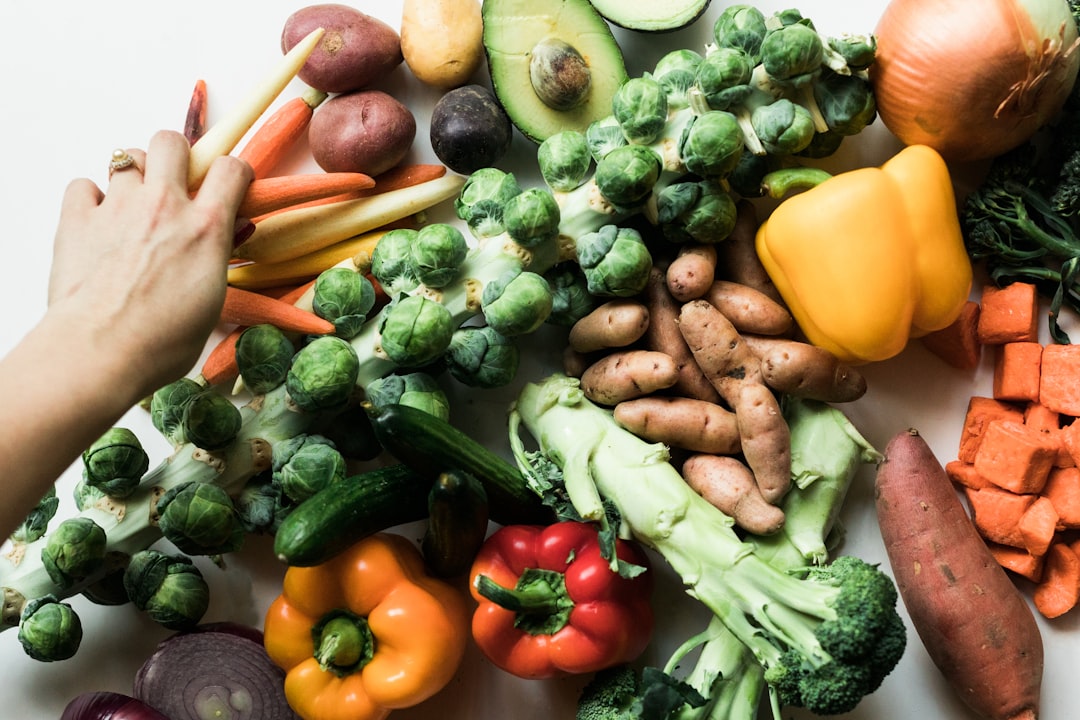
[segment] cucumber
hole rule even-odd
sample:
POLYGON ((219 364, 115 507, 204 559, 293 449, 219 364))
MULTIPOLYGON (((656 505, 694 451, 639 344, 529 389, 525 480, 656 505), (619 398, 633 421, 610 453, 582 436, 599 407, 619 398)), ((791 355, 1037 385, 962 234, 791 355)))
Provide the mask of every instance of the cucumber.
POLYGON ((324 488, 301 503, 288 514, 275 533, 274 550, 276 556, 289 566, 314 566, 326 561, 365 537, 401 524, 427 518, 428 495, 435 476, 417 472, 408 466, 398 463, 357 474, 324 488))
POLYGON ((365 403, 376 436, 384 449, 393 457, 422 474, 435 478, 445 471, 455 469, 470 473, 482 483, 488 496, 490 518, 500 524, 547 524, 554 521, 554 514, 528 486, 524 477, 518 468, 445 420, 413 407, 397 404, 389 404, 378 407, 365 403))
POLYGON ((433 575, 446 578, 462 575, 469 570, 476 555, 486 536, 488 525, 488 504, 486 491, 480 481, 470 474, 459 470, 451 470, 441 474, 431 487, 428 499, 428 524, 421 542, 421 548, 427 567, 433 575))

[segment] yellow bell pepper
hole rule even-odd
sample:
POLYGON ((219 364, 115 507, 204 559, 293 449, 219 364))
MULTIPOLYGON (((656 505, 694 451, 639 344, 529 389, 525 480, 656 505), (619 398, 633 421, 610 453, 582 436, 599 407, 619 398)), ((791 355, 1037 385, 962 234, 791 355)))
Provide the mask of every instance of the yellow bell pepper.
POLYGON ((879 167, 862 168, 838 174, 784 200, 760 226, 756 238, 757 254, 807 339, 851 364, 884 360, 900 353, 910 339, 949 326, 958 316, 972 289, 972 266, 963 241, 950 174, 940 154, 925 145, 908 146, 879 167))
POLYGON ((414 706, 444 688, 460 666, 469 636, 469 612, 465 592, 426 574, 419 549, 400 535, 381 533, 367 537, 322 565, 287 569, 282 592, 268 608, 264 624, 264 643, 270 658, 286 672, 284 687, 287 702, 303 720, 382 720, 393 710, 414 706))

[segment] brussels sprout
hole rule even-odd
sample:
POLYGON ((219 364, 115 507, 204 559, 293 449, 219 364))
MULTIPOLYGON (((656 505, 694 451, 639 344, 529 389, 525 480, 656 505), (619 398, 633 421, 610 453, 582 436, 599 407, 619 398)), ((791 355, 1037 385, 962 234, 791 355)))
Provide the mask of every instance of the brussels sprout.
POLYGON ((709 108, 716 110, 728 110, 745 101, 753 91, 750 82, 752 77, 754 65, 752 58, 742 49, 723 47, 715 50, 707 55, 699 66, 695 79, 695 84, 701 92, 709 108))
POLYGON ((688 93, 694 84, 698 67, 703 60, 702 55, 694 50, 686 49, 676 49, 662 56, 656 65, 652 74, 666 94, 669 108, 674 109, 688 107, 688 93))
POLYGON ((46 662, 59 661, 71 658, 77 651, 81 643, 83 633, 80 619, 70 604, 61 602, 52 594, 28 601, 25 606, 19 620, 18 638, 26 654, 36 660, 46 662))
POLYGON ((656 80, 648 75, 629 79, 618 88, 612 100, 612 113, 630 144, 649 145, 658 138, 667 121, 668 111, 668 101, 666 92, 656 80))
POLYGON ((453 377, 465 385, 489 389, 506 386, 514 379, 519 365, 520 351, 516 343, 489 326, 468 326, 460 328, 455 332, 446 355, 448 370, 453 377))
POLYGON ((522 191, 513 174, 494 168, 482 168, 469 175, 453 203, 457 217, 466 222, 474 237, 480 238, 496 236, 503 233, 502 208, 509 199, 522 191))
POLYGON ((810 143, 804 148, 794 155, 795 156, 816 159, 820 159, 829 157, 835 153, 839 148, 845 136, 831 131, 816 132, 810 143))
POLYGON ((375 304, 376 296, 374 287, 370 280, 362 274, 346 267, 332 267, 325 270, 318 275, 313 286, 312 307, 315 314, 333 323, 336 336, 349 340, 358 334, 375 304))
POLYGON ((345 459, 330 440, 320 435, 301 434, 273 444, 272 449, 272 480, 278 483, 285 496, 295 503, 300 503, 324 488, 347 477, 345 459))
POLYGON ((737 166, 726 176, 726 180, 731 190, 738 195, 745 198, 755 198, 764 197, 766 190, 763 183, 765 175, 780 168, 781 164, 779 156, 764 153, 742 152, 737 166))
POLYGON ((187 441, 204 450, 211 452, 225 448, 234 440, 242 425, 242 416, 239 410, 227 396, 212 390, 206 390, 189 400, 185 407, 182 422, 187 441))
POLYGON ((727 176, 737 165, 744 149, 744 136, 736 116, 726 111, 712 110, 695 117, 684 130, 679 143, 679 153, 688 171, 703 178, 721 179, 727 176))
POLYGON ((286 387, 289 397, 301 410, 312 413, 344 407, 352 395, 359 372, 360 364, 356 351, 348 342, 335 336, 323 336, 315 339, 299 350, 294 357, 286 378, 286 387))
POLYGON ((382 351, 396 364, 403 367, 417 367, 425 365, 440 357, 448 346, 455 327, 454 318, 448 309, 432 299, 419 295, 414 295, 395 300, 385 309, 380 330, 382 351))
POLYGON ((753 6, 745 4, 734 4, 725 8, 713 23, 713 36, 716 47, 737 48, 747 53, 755 65, 759 62, 762 42, 767 32, 766 19, 762 11, 753 6))
POLYGON ((537 150, 538 167, 546 184, 554 191, 569 192, 585 182, 592 163, 592 159, 584 133, 574 130, 564 130, 551 135, 540 144, 537 150))
POLYGON ((166 491, 158 500, 159 526, 164 537, 174 544, 180 551, 192 555, 215 555, 233 551, 241 547, 244 531, 228 493, 218 486, 206 482, 188 481, 166 491))
POLYGON ((105 606, 117 606, 129 603, 130 599, 123 585, 124 567, 120 567, 109 571, 100 578, 93 581, 82 588, 81 593, 86 599, 95 604, 105 606))
POLYGON ((134 432, 126 428, 114 427, 109 430, 89 447, 82 455, 84 477, 87 483, 100 489, 110 496, 123 498, 131 494, 136 488, 149 467, 149 457, 134 432))
POLYGON ((375 434, 369 415, 361 405, 355 404, 346 407, 343 411, 335 413, 318 430, 333 442, 344 457, 350 460, 365 461, 372 460, 379 456, 383 450, 375 434))
POLYGON ((787 155, 797 153, 803 149, 812 141, 815 131, 812 116, 806 108, 786 98, 781 98, 772 103, 755 108, 751 115, 751 122, 754 130, 767 152, 778 155, 787 155))
POLYGON ((235 352, 239 372, 244 384, 254 394, 264 394, 280 386, 285 380, 295 349, 291 340, 278 328, 271 324, 257 324, 244 329, 237 341, 235 352))
POLYGON ((627 145, 612 150, 598 162, 594 177, 599 192, 610 203, 621 208, 628 208, 642 204, 649 198, 662 170, 661 159, 654 150, 642 145, 627 145))
POLYGON ((761 48, 761 63, 766 73, 774 79, 797 86, 802 85, 816 78, 821 68, 825 57, 824 44, 820 35, 810 24, 800 21, 790 22, 768 32, 762 41, 761 48))
POLYGON ((208 608, 210 595, 208 586, 201 573, 190 558, 180 555, 172 555, 152 549, 147 549, 134 553, 123 575, 124 588, 135 607, 147 613, 154 621, 171 630, 187 630, 198 624, 208 608))
POLYGON ((272 472, 265 471, 248 481, 233 501, 239 521, 247 533, 272 533, 276 531, 281 522, 293 506, 284 495, 281 486, 273 480, 272 472))
POLYGON ((589 292, 593 295, 623 297, 635 295, 645 289, 652 264, 652 258, 640 233, 632 228, 621 228, 614 225, 606 225, 579 238, 577 245, 578 261, 586 279, 589 292))
POLYGON ((468 248, 465 238, 459 230, 450 224, 437 223, 425 226, 419 230, 411 249, 410 256, 414 275, 424 284, 433 288, 444 288, 457 277, 467 254, 468 248))
POLYGON ((155 391, 151 397, 150 415, 152 424, 168 440, 176 447, 186 442, 183 429, 183 416, 185 406, 191 398, 202 393, 206 388, 191 378, 183 377, 155 391))
POLYGON ((657 198, 658 222, 666 238, 677 243, 693 242, 707 244, 720 242, 728 237, 734 228, 737 214, 735 202, 729 193, 716 182, 708 181, 682 182, 670 185, 657 198))
POLYGON ((553 37, 549 37, 542 40, 531 49, 529 66, 531 86, 534 92, 543 103, 552 109, 564 111, 570 110, 580 105, 588 98, 591 87, 591 71, 588 63, 578 50, 563 40, 553 37))
POLYGON ((529 271, 509 270, 484 286, 481 298, 481 310, 488 324, 498 332, 509 337, 533 332, 545 322, 551 311, 553 301, 550 287, 542 276, 529 271))
POLYGON ((38 503, 27 515, 23 521, 13 532, 9 539, 16 543, 30 543, 40 538, 45 534, 48 524, 56 514, 59 504, 59 499, 56 494, 55 486, 51 486, 38 503))
POLYGON ((589 292, 586 278, 577 262, 560 263, 544 274, 553 295, 553 308, 547 322, 558 326, 569 327, 597 307, 599 303, 596 297, 589 292))
POLYGON ((73 493, 73 498, 77 509, 81 512, 91 507, 97 506, 108 503, 109 497, 99 488, 89 485, 83 477, 75 486, 73 493))
POLYGON ((369 402, 377 408, 396 404, 405 405, 419 409, 443 420, 448 420, 450 412, 449 400, 444 390, 430 374, 420 371, 404 374, 391 374, 372 381, 365 386, 365 393, 369 402))
POLYGON ((507 232, 514 241, 528 249, 558 236, 560 219, 560 209, 553 196, 547 191, 537 188, 529 188, 509 200, 504 208, 504 225, 507 232))
POLYGON ((388 293, 392 296, 415 289, 419 283, 414 274, 411 258, 411 247, 418 234, 417 230, 410 228, 394 228, 382 235, 372 253, 370 272, 388 293))
POLYGON ((843 136, 851 136, 859 133, 876 118, 877 110, 875 97, 868 81, 860 77, 827 71, 821 77, 813 86, 814 97, 830 131, 843 136))
POLYGON ((598 162, 613 150, 628 144, 626 137, 614 116, 608 116, 590 123, 585 132, 586 143, 593 160, 598 162))
POLYGON ((107 551, 107 537, 104 529, 89 517, 79 516, 63 520, 47 538, 45 545, 41 552, 41 562, 50 577, 56 585, 62 588, 68 588, 89 576, 100 568, 104 562, 107 551))
POLYGON ((828 47, 842 58, 846 66, 852 71, 859 71, 868 69, 873 63, 876 58, 877 47, 875 35, 850 35, 846 34, 838 37, 830 37, 827 42, 828 47))

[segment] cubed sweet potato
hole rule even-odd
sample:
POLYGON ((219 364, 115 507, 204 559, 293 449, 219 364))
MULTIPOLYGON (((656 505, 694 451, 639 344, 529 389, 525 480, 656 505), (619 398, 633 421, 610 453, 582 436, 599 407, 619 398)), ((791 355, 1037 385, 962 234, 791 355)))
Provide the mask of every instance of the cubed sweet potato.
POLYGON ((952 460, 945 464, 946 473, 952 482, 961 488, 980 489, 990 487, 998 487, 978 474, 972 463, 967 463, 956 460, 952 460))
POLYGON ((1080 345, 1053 343, 1043 349, 1039 401, 1049 408, 1065 415, 1080 416, 1080 345))
POLYGON ((1075 467, 1056 468, 1051 471, 1042 492, 1043 497, 1047 498, 1053 505, 1058 516, 1058 529, 1071 529, 1080 528, 1080 468, 1075 467))
POLYGON ((965 495, 971 509, 971 519, 981 536, 991 542, 1026 549, 1024 538, 1019 529, 1020 520, 1026 511, 1035 501, 1038 496, 1017 494, 998 488, 987 488, 978 490, 966 490, 965 495))
POLYGON ((1024 409, 1024 424, 1034 428, 1043 433, 1057 446, 1057 456, 1055 462, 1055 467, 1072 467, 1076 464, 1069 450, 1065 445, 1061 425, 1061 414, 1037 402, 1027 403, 1024 409))
POLYGON ((1040 582, 1044 563, 1044 556, 1033 556, 1024 549, 995 543, 987 543, 994 558, 1003 568, 1032 582, 1040 582))
POLYGON ((1080 557, 1066 543, 1055 543, 1046 555, 1043 574, 1033 593, 1033 599, 1036 609, 1045 617, 1049 619, 1059 617, 1075 607, 1080 600, 1080 557))
POLYGON ((1040 374, 1042 346, 1039 342, 1018 341, 1005 343, 996 347, 992 387, 993 397, 1000 400, 1015 401, 1038 401, 1040 393, 1040 374))
POLYGON ((980 304, 970 299, 962 308, 956 320, 947 327, 928 333, 920 338, 921 343, 933 353, 951 366, 963 370, 968 370, 976 368, 981 360, 982 345, 978 338, 978 320, 980 313, 980 304))
POLYGON ((1011 342, 1038 340, 1038 296, 1036 288, 1033 284, 1021 282, 1013 282, 1003 286, 989 285, 983 286, 977 330, 978 340, 985 345, 996 345, 1011 342))
POLYGON ((1018 524, 1018 529, 1023 540, 1024 548, 1033 555, 1041 556, 1046 554, 1055 537, 1058 525, 1058 515, 1052 502, 1044 496, 1039 496, 1031 504, 1021 517, 1018 524))
POLYGON ((1045 435, 1019 422, 1004 420, 993 420, 987 426, 973 462, 976 471, 988 480, 1002 488, 1017 493, 1037 493, 1042 490, 1057 455, 1057 448, 1045 435))
POLYGON ((1023 411, 1015 405, 983 396, 973 396, 969 401, 961 431, 957 459, 969 463, 973 462, 987 424, 994 419, 1002 419, 1020 422, 1023 420, 1023 411))

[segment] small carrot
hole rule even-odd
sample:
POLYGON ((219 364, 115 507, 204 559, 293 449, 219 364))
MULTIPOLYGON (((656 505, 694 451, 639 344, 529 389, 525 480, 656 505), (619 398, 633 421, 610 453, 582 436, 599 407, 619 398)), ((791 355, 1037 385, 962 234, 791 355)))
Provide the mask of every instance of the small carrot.
POLYGON ((269 177, 271 173, 304 134, 316 108, 328 97, 327 93, 309 87, 304 93, 287 101, 268 117, 250 137, 237 155, 253 167, 255 179, 269 177))
POLYGON ((229 268, 227 274, 229 285, 252 290, 258 290, 278 285, 291 284, 313 278, 326 269, 363 253, 370 255, 377 243, 387 230, 385 226, 376 230, 363 233, 330 246, 290 260, 268 263, 248 263, 229 268))
POLYGON ((192 146, 206 132, 207 105, 207 88, 205 80, 198 78, 193 89, 184 125, 184 136, 192 146))
POLYGON ((292 210, 361 198, 410 187, 443 177, 448 170, 445 166, 437 164, 410 164, 396 167, 381 174, 374 180, 374 186, 332 196, 317 199, 268 212, 254 218, 257 222, 276 214, 292 210))
POLYGON ((320 173, 293 174, 257 179, 250 184, 238 211, 238 216, 246 218, 254 218, 273 211, 297 205, 309 201, 373 187, 376 181, 364 173, 344 172, 320 173))
POLYGON ((225 300, 221 313, 221 322, 238 325, 272 324, 283 330, 313 334, 332 334, 335 329, 332 323, 286 301, 266 296, 253 291, 227 286, 225 300))
POLYGON ((237 326, 223 337, 209 352, 200 369, 200 375, 208 385, 212 386, 234 381, 240 375, 235 355, 235 348, 240 335, 248 326, 237 326))

